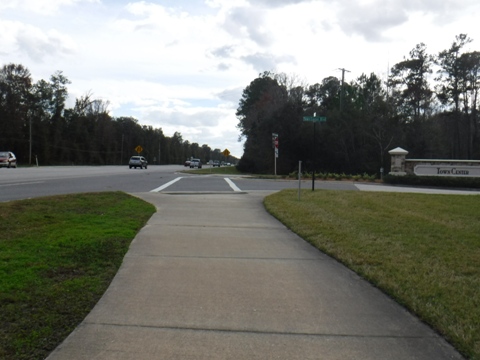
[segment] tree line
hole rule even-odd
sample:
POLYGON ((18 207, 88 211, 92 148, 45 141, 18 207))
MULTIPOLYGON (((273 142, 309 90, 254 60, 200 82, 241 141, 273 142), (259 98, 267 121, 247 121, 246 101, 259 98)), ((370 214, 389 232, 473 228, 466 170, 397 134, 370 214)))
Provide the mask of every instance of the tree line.
POLYGON ((275 165, 272 133, 278 134, 279 146, 279 156, 277 160, 277 173, 287 173, 296 169, 300 159, 308 171, 346 173, 378 173, 380 168, 389 169, 390 159, 388 151, 398 146, 409 150, 409 158, 443 159, 480 159, 479 123, 480 51, 464 52, 465 46, 473 41, 465 34, 459 34, 449 48, 434 55, 428 54, 426 45, 422 43, 415 46, 404 60, 392 66, 385 82, 377 74, 364 75, 348 83, 334 76, 328 77, 313 85, 304 85, 292 76, 265 72, 255 79, 244 89, 236 114, 239 121, 237 126, 245 140, 244 153, 238 165, 241 171, 272 173, 275 165), (302 117, 315 115, 327 118, 325 123, 304 122, 302 117))
MULTIPOLYGON (((108 110, 108 102, 96 99, 89 93, 77 98, 73 108, 66 108, 69 79, 60 71, 55 72, 48 81, 42 79, 34 83, 30 72, 24 65, 11 63, 3 66, 0 70, 0 150, 13 151, 16 155, 20 164, 34 164, 38 161, 43 165, 116 165, 127 164, 130 156, 138 154, 134 150, 139 144, 143 149, 142 155, 146 156, 150 164, 183 164, 186 159, 192 157, 199 158, 203 161, 216 160, 226 160, 220 149, 212 149, 206 144, 201 145, 184 140, 179 132, 170 137, 165 135, 161 128, 141 125, 137 119, 130 117, 112 117, 108 110)), ((229 156, 228 161, 233 162, 234 158, 229 156)))

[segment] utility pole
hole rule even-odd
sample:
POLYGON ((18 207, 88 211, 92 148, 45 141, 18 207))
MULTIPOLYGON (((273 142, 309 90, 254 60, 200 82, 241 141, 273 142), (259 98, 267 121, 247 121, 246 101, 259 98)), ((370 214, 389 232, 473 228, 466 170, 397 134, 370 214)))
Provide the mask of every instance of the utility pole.
POLYGON ((340 68, 338 69, 342 71, 341 94, 340 101, 340 111, 343 111, 344 93, 344 82, 345 72, 349 72, 351 71, 344 69, 346 68, 340 68))
POLYGON ((30 114, 29 119, 29 165, 31 165, 32 155, 32 114, 30 114))
POLYGON ((161 157, 161 139, 159 139, 159 143, 158 158, 158 165, 162 164, 161 163, 160 159, 161 157))
POLYGON ((122 132, 121 148, 121 152, 120 165, 123 165, 123 153, 124 139, 124 135, 122 132))

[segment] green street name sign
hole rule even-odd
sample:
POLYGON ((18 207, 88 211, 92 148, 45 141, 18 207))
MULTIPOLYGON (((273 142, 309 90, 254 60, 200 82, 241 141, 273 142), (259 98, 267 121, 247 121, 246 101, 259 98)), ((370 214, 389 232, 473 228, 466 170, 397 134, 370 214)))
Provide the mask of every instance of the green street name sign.
POLYGON ((319 117, 309 116, 305 116, 304 118, 303 116, 303 121, 314 122, 324 122, 326 121, 326 117, 319 117))

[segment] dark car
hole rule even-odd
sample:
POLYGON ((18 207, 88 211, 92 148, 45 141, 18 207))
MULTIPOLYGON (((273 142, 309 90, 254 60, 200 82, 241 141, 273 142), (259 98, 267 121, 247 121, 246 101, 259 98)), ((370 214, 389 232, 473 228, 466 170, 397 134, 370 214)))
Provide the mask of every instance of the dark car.
POLYGON ((137 167, 140 167, 140 169, 144 169, 143 168, 147 169, 147 160, 142 156, 132 156, 129 161, 129 166, 130 170, 133 166, 136 170, 137 167))
POLYGON ((192 159, 190 163, 190 168, 197 168, 201 169, 202 168, 202 164, 200 160, 201 159, 192 159))
POLYGON ((0 167, 15 168, 17 167, 17 160, 14 154, 15 153, 13 153, 9 151, 0 151, 0 167))
POLYGON ((217 160, 216 159, 213 163, 213 167, 220 167, 220 162, 217 160))
POLYGON ((191 161, 190 160, 186 160, 184 164, 185 167, 190 166, 191 161))

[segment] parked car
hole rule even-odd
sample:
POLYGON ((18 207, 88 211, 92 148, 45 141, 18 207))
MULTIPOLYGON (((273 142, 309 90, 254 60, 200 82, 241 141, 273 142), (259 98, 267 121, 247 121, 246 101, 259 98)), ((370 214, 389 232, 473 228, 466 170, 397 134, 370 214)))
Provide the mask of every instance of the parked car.
POLYGON ((214 160, 216 161, 213 161, 213 167, 220 167, 220 162, 218 160, 214 160))
POLYGON ((132 156, 129 161, 129 166, 130 170, 133 166, 136 170, 137 167, 140 167, 140 169, 144 169, 143 168, 147 169, 147 160, 142 156, 132 156))
POLYGON ((190 168, 197 168, 201 169, 202 168, 202 164, 200 160, 201 159, 192 159, 190 163, 190 168))
POLYGON ((15 168, 17 167, 17 160, 14 154, 15 153, 13 153, 9 151, 0 151, 0 167, 15 168))

